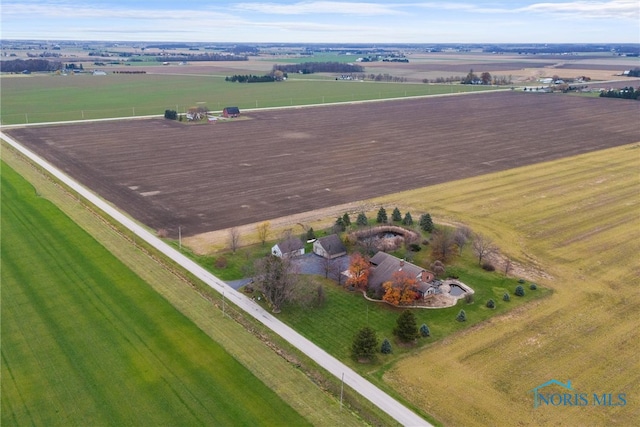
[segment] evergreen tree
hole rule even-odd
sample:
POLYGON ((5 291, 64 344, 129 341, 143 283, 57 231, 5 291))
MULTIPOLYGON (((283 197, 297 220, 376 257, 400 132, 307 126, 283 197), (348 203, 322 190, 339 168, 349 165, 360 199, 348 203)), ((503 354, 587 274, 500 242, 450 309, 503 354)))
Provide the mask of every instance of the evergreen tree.
POLYGON ((401 224, 409 226, 413 225, 413 220, 411 215, 410 212, 407 212, 404 217, 401 224))
POLYGON ((430 331, 429 327, 425 324, 422 324, 420 328, 420 333, 422 337, 429 337, 430 335, 430 331))
POLYGON ((306 236, 307 240, 311 240, 316 239, 316 236, 314 231, 312 227, 310 227, 307 231, 306 236))
POLYGON ((385 338, 382 343, 380 351, 384 354, 388 354, 392 353, 392 347, 390 341, 386 338, 385 338))
POLYGON ((345 213, 342 218, 345 225, 347 227, 351 225, 351 222, 350 217, 348 213, 345 213))
POLYGON ((337 230, 341 232, 345 231, 346 230, 346 226, 342 217, 338 217, 336 220, 335 225, 334 225, 337 230))
POLYGON ((417 339, 419 335, 418 329, 415 316, 413 312, 409 310, 406 310, 401 313, 396 322, 397 324, 393 331, 394 335, 402 342, 411 342, 417 339))
POLYGON ((518 285, 515 289, 515 295, 521 297, 525 295, 525 291, 523 286, 522 285, 518 285))
POLYGON ((462 308, 456 317, 456 320, 460 322, 462 322, 466 321, 466 314, 464 310, 462 308))
POLYGON ((378 340, 375 332, 372 328, 367 326, 360 329, 356 334, 353 341, 351 351, 352 357, 356 360, 370 360, 374 359, 378 346, 378 340))
POLYGON ((363 212, 362 212, 358 214, 358 215, 356 223, 359 226, 365 226, 368 224, 368 220, 366 216, 363 212))
POLYGON ((426 232, 430 232, 429 233, 433 232, 434 227, 432 219, 429 213, 428 213, 421 215, 419 224, 421 229, 426 232))
POLYGON ((392 220, 396 222, 400 222, 402 220, 402 216, 398 208, 396 207, 395 207, 392 213, 392 220))
POLYGON ((508 292, 505 292, 503 296, 503 301, 508 302, 510 301, 510 296, 508 292))
POLYGON ((486 304, 486 307, 492 309, 496 308, 495 307, 495 301, 493 299, 489 299, 486 304))
POLYGON ((386 223, 388 219, 386 211, 384 208, 385 207, 381 207, 378 212, 377 217, 377 223, 386 223))

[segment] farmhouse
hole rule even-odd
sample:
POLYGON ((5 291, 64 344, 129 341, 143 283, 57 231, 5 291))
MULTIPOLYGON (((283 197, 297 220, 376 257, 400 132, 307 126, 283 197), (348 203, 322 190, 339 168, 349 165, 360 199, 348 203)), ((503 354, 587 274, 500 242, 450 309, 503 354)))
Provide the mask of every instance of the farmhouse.
POLYGON ((333 259, 347 254, 347 250, 337 234, 333 234, 328 236, 320 238, 313 243, 313 252, 318 255, 327 259, 333 259))
POLYGON ((304 248, 304 244, 299 238, 291 237, 278 243, 272 247, 271 252, 273 255, 282 258, 290 258, 298 256, 303 255, 305 250, 304 248))
POLYGON ((435 277, 434 273, 415 265, 395 257, 385 252, 379 251, 370 260, 371 269, 370 271, 368 287, 377 291, 382 288, 382 284, 393 280, 393 274, 397 271, 403 271, 412 277, 417 279, 418 291, 423 295, 434 292, 434 290, 429 291, 433 286, 432 282, 435 277))
POLYGON ((222 113, 223 117, 228 118, 234 118, 239 116, 240 115, 240 111, 238 107, 225 107, 222 113))

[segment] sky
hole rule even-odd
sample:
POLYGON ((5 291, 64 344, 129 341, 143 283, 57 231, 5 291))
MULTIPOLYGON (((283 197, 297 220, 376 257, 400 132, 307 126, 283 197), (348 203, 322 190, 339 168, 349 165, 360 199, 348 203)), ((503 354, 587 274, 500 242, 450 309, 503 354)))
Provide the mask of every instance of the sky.
POLYGON ((640 0, 525 1, 516 0, 500 1, 384 1, 374 0, 352 1, 252 1, 108 0, 2 0, 0 7, 0 34, 2 39, 207 42, 345 43, 640 43, 640 0))

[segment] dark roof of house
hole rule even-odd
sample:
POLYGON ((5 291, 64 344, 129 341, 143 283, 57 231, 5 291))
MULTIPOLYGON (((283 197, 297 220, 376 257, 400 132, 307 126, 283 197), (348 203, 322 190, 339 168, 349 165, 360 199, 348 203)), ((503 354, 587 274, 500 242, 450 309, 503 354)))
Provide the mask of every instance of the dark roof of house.
POLYGON ((230 114, 239 114, 240 112, 239 108, 237 107, 225 107, 225 111, 230 114))
POLYGON ((304 247, 304 243, 298 238, 294 237, 291 237, 277 244, 280 249, 280 251, 284 254, 300 250, 304 247))
POLYGON ((341 240, 337 234, 331 234, 333 235, 326 236, 318 239, 318 244, 322 246, 322 247, 328 254, 333 255, 344 253, 346 253, 346 248, 341 240))
MULTIPOLYGON (((417 278, 425 269, 400 259, 384 252, 380 251, 375 254, 370 260, 372 267, 369 276, 369 287, 377 289, 384 283, 392 280, 393 274, 397 271, 403 271, 413 278, 417 278)), ((419 280, 419 286, 421 283, 419 280)))

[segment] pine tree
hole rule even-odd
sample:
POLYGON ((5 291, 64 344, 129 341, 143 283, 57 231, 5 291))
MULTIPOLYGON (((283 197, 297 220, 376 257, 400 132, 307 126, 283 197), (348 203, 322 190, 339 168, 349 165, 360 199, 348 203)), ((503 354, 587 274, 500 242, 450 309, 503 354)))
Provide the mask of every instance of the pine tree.
POLYGON ((388 354, 392 353, 392 347, 390 341, 386 338, 385 338, 382 343, 380 351, 384 354, 388 354))
POLYGON ((493 299, 489 299, 486 304, 486 307, 492 309, 496 308, 495 307, 495 301, 493 299))
POLYGON ((522 285, 518 285, 515 289, 515 292, 514 292, 516 296, 521 297, 525 295, 525 291, 523 286, 522 285))
POLYGON ((392 220, 396 222, 400 222, 402 220, 402 216, 398 208, 396 207, 395 207, 392 213, 392 220))
POLYGON ((462 308, 456 317, 456 320, 460 322, 462 322, 466 321, 466 314, 464 310, 462 308))
POLYGON ((408 211, 405 215, 403 221, 402 219, 402 224, 405 225, 409 226, 413 225, 413 220, 411 215, 408 211))
POLYGON ((503 301, 508 302, 510 301, 510 297, 509 293, 505 292, 503 296, 503 301))
POLYGON ((356 223, 359 226, 365 226, 368 224, 368 220, 366 216, 363 212, 362 212, 358 214, 358 215, 356 223))
POLYGON ((381 207, 378 212, 377 217, 377 223, 386 223, 388 219, 386 211, 384 208, 385 207, 381 207))
POLYGON ((306 236, 307 240, 311 240, 316 239, 316 236, 314 231, 312 227, 310 227, 307 231, 306 236))
POLYGON ((356 360, 370 360, 374 359, 378 346, 378 340, 375 332, 372 328, 367 326, 359 330, 356 334, 353 341, 351 350, 352 357, 356 360))
POLYGON ((351 225, 351 222, 350 217, 348 213, 345 213, 342 218, 345 225, 347 227, 351 225))
POLYGON ((420 328, 420 333, 422 337, 429 337, 430 335, 430 331, 429 327, 425 324, 422 324, 420 328))
POLYGON ((335 224, 335 228, 341 232, 345 231, 346 230, 346 226, 342 217, 338 217, 336 220, 335 224))
POLYGON ((411 342, 417 339, 419 335, 418 329, 415 316, 413 312, 409 310, 406 310, 401 313, 396 322, 397 324, 393 331, 394 335, 402 342, 411 342))
POLYGON ((428 213, 421 215, 419 224, 421 229, 426 232, 430 232, 429 233, 433 232, 434 227, 432 219, 429 213, 428 213))

